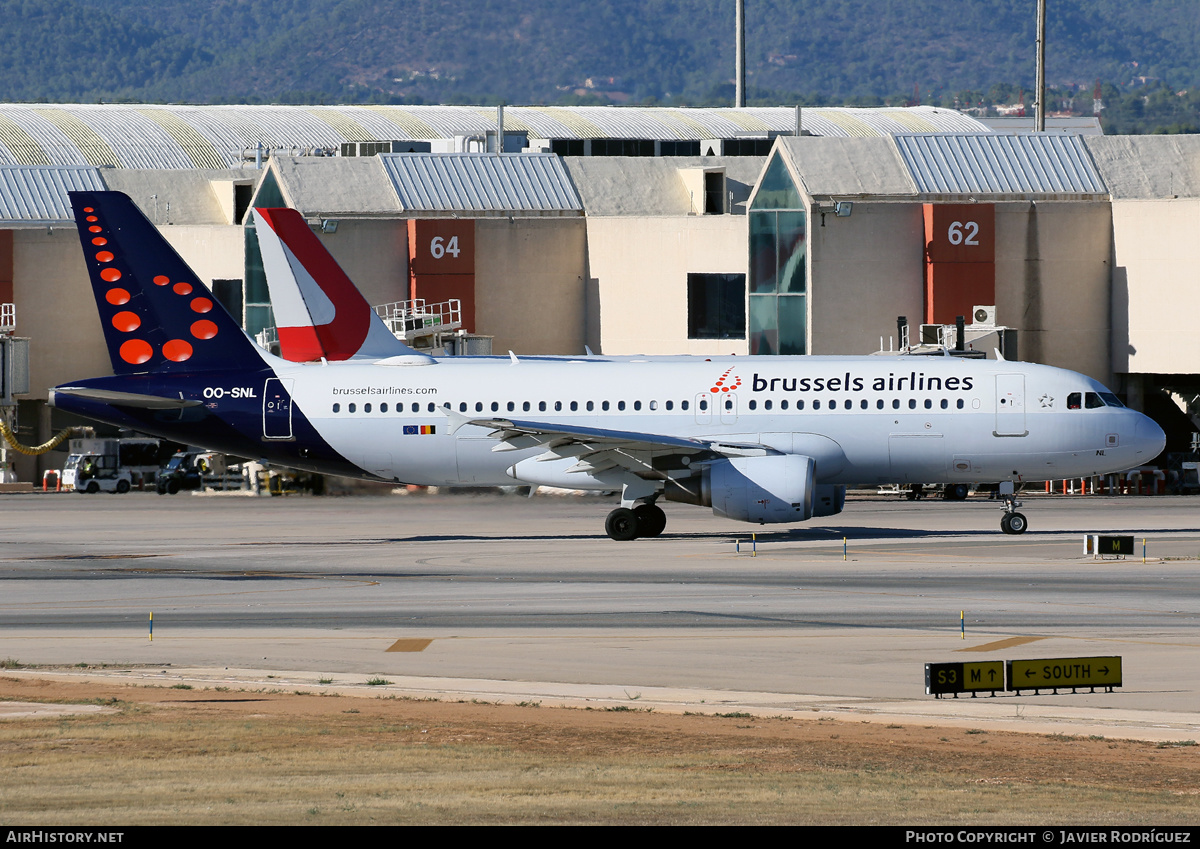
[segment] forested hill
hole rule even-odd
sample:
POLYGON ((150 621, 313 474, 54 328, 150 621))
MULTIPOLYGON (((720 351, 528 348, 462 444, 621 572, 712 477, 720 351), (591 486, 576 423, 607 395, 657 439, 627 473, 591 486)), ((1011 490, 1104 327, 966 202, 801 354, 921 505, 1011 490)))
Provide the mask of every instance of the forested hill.
MULTIPOLYGON (((5 25, 0 32, 1 101, 335 102, 488 103, 656 102, 683 105, 723 105, 732 101, 734 0, 471 0, 459 4, 436 0, 208 0, 0 0, 5 25)), ((999 97, 992 87, 1002 83, 1006 98, 1033 87, 1035 0, 746 0, 749 101, 765 103, 832 103, 974 102, 999 97)), ((1200 3, 1193 0, 1049 0, 1048 82, 1063 93, 1086 92, 1088 102, 1096 79, 1128 89, 1148 85, 1180 90, 1200 88, 1200 3)))

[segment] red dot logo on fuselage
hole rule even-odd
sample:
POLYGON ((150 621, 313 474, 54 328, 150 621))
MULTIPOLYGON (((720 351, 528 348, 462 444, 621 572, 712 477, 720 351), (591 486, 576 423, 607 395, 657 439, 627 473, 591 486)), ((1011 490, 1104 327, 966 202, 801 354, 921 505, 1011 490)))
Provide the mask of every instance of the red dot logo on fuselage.
POLYGON ((735 390, 740 386, 742 382, 740 377, 736 375, 731 375, 734 369, 732 366, 730 369, 726 370, 716 382, 711 389, 711 393, 729 392, 735 390))

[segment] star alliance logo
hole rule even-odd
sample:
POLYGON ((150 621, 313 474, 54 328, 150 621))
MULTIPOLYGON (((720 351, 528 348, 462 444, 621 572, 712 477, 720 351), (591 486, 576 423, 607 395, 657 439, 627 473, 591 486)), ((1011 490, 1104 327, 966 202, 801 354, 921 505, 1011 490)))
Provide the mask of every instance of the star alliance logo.
POLYGON ((1048 394, 1043 394, 1039 399, 1042 408, 1052 408, 1054 403, 1054 398, 1048 394))

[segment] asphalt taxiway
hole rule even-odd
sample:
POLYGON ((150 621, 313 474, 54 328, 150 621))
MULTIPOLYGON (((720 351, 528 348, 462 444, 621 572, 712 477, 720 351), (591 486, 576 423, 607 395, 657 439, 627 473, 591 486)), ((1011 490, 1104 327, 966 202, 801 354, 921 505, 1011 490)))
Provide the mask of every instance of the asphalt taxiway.
POLYGON ((245 686, 369 688, 367 682, 409 695, 657 707, 662 709, 842 715, 1180 740, 1200 737, 1200 501, 1179 497, 1027 497, 1030 532, 1017 538, 999 533, 999 505, 976 497, 964 502, 852 499, 842 515, 792 527, 754 527, 716 519, 705 509, 667 504, 668 529, 660 538, 617 544, 602 534, 607 499, 475 495, 249 498, 125 495, 0 495, 0 657, 59 668, 54 674, 245 686), (924 663, 1108 656, 1123 657, 1125 685, 1113 692, 1024 694, 936 700, 925 694, 924 663), (1084 532, 1132 534, 1136 555, 1118 561, 1083 556, 1084 532))

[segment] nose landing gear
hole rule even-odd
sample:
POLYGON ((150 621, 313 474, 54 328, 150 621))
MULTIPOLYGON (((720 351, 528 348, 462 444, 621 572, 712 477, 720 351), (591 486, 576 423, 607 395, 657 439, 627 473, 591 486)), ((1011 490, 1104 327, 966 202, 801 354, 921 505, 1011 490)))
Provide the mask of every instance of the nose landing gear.
POLYGON ((1028 524, 1026 517, 1015 509, 1023 505, 1016 500, 1013 481, 1000 482, 999 489, 999 494, 1004 503, 1004 513, 1000 523, 1001 529, 1005 534, 1016 535, 1022 534, 1027 530, 1028 524))
POLYGON ((1024 533, 1027 528, 1027 522, 1026 518, 1021 512, 1005 513, 1001 520, 1001 528, 1004 533, 1016 535, 1024 533))

